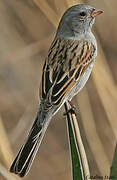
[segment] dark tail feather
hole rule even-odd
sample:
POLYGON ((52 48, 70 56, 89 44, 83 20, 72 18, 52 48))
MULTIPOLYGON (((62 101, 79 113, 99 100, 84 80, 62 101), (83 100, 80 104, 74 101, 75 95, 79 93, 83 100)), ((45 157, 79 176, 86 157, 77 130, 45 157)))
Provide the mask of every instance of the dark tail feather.
POLYGON ((25 176, 28 172, 29 171, 33 161, 35 157, 41 142, 44 134, 45 132, 45 128, 40 125, 41 126, 37 126, 37 123, 36 123, 38 119, 38 117, 37 117, 30 131, 27 139, 23 146, 21 148, 12 165, 11 164, 10 172, 12 172, 19 175, 21 177, 25 176))

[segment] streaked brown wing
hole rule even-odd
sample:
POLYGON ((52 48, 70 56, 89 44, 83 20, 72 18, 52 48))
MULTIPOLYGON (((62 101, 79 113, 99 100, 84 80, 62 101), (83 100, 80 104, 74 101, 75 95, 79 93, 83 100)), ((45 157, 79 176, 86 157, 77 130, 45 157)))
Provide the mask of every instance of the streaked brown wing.
POLYGON ((68 93, 73 86, 75 85, 76 81, 78 81, 80 77, 92 62, 94 54, 95 54, 95 49, 94 45, 90 42, 86 41, 67 40, 55 39, 55 40, 52 44, 48 54, 48 56, 46 60, 43 68, 42 81, 40 89, 40 95, 42 100, 46 102, 46 107, 49 108, 53 105, 59 105, 68 93))

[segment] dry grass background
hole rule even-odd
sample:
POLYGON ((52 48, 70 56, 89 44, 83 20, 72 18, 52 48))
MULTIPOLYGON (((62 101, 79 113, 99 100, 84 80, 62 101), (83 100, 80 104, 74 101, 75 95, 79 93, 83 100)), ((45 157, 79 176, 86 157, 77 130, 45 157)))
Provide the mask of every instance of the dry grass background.
MULTIPOLYGON (((115 21, 117 17, 117 13, 116 9, 117 3, 115 0, 106 0, 100 1, 87 0, 82 1, 64 0, 63 1, 57 0, 11 0, 1 0, 0 3, 0 175, 0 180, 5 180, 1 173, 2 172, 7 175, 6 179, 13 180, 17 178, 7 172, 13 158, 22 144, 26 134, 31 125, 38 107, 38 91, 41 75, 41 70, 49 47, 54 37, 59 20, 65 10, 70 6, 74 4, 83 2, 104 10, 104 14, 97 18, 94 29, 98 40, 98 57, 91 77, 86 86, 78 96, 72 100, 76 106, 79 104, 80 112, 79 125, 89 163, 90 169, 92 175, 108 175, 112 161, 114 149, 116 144, 117 132, 117 88, 116 84, 117 80, 117 45, 117 25, 115 21)), ((49 180, 56 180, 60 179, 69 180, 71 179, 71 172, 66 127, 65 119, 63 116, 64 109, 62 108, 53 119, 49 127, 39 152, 37 155, 31 170, 28 176, 24 178, 30 180, 34 179, 49 180)))

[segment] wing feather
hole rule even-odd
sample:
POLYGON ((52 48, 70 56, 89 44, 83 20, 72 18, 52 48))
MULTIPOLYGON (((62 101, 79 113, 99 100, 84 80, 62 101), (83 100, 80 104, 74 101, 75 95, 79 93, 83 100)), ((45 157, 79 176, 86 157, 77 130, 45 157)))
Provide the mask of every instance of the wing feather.
POLYGON ((49 108, 54 105, 57 105, 61 104, 62 100, 66 97, 70 90, 80 78, 87 68, 88 68, 92 61, 96 50, 94 46, 91 42, 87 41, 83 41, 55 39, 55 40, 52 44, 47 57, 46 60, 43 70, 42 77, 42 82, 40 88, 40 95, 42 100, 46 102, 46 107, 49 108))

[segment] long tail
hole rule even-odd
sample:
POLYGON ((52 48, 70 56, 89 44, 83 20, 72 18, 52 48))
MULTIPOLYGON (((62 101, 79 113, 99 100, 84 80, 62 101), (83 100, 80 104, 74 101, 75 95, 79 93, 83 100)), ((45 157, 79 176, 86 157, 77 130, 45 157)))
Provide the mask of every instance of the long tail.
POLYGON ((48 123, 45 122, 43 126, 38 124, 37 122, 39 122, 38 116, 35 120, 34 124, 33 125, 25 142, 22 146, 14 161, 11 166, 10 171, 11 172, 12 172, 19 175, 21 177, 25 176, 27 174, 31 167, 33 161, 35 157, 40 145, 46 130, 48 123))

